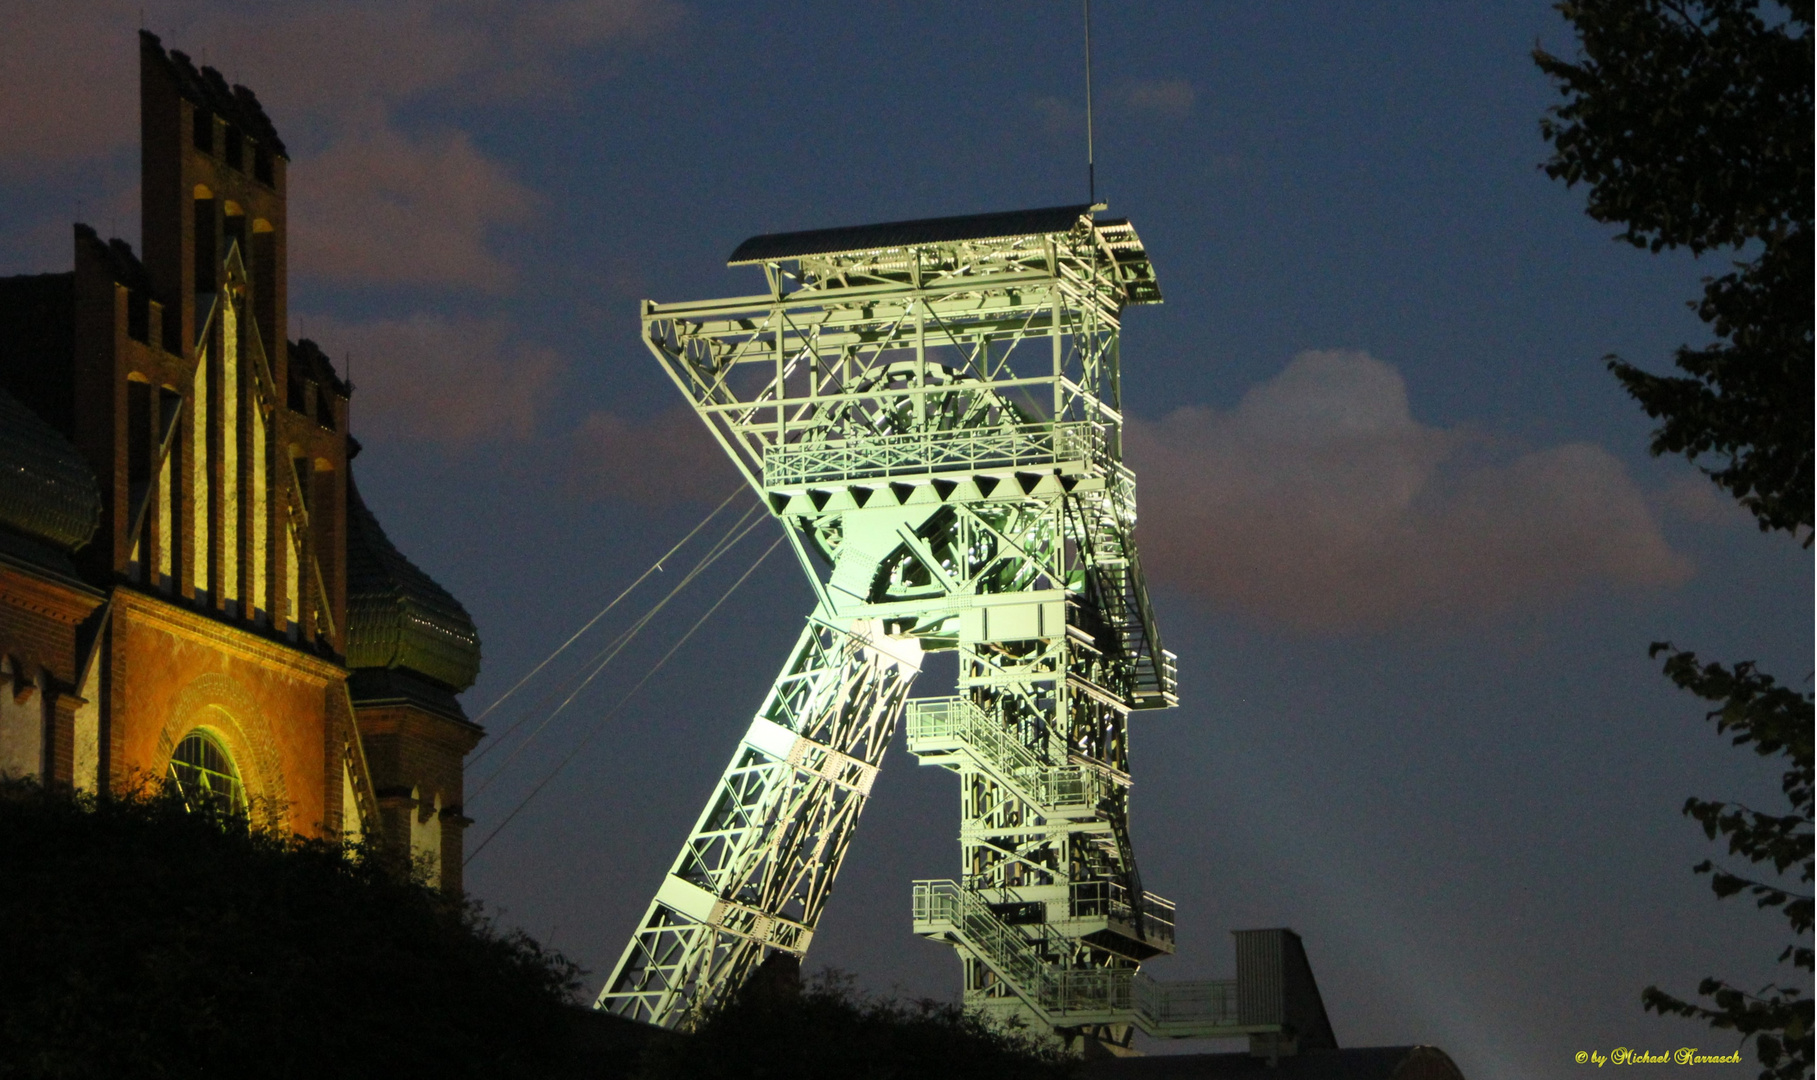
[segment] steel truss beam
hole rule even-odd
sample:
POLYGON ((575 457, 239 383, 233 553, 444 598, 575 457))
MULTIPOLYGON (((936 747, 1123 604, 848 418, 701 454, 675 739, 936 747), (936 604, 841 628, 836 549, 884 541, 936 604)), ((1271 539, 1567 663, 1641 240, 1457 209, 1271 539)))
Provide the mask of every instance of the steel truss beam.
POLYGON ((878 621, 838 623, 817 611, 804 630, 623 955, 596 1005, 642 1020, 673 1025, 709 1006, 723 990, 740 985, 770 948, 804 955, 919 666, 921 650, 915 641, 889 639, 878 621))
POLYGON ((1172 658, 1161 648, 1135 549, 1135 477, 1122 465, 1118 337, 1123 306, 1160 300, 1139 241, 1127 223, 1082 216, 1069 231, 790 259, 764 264, 769 295, 642 307, 646 344, 787 530, 821 602, 597 1002, 599 1007, 668 1026, 685 1026, 744 981, 768 952, 805 953, 924 649, 958 650, 958 696, 909 703, 909 749, 960 778, 962 879, 916 887, 916 930, 959 948, 969 1004, 1058 1033, 1121 1041, 1165 1010, 1177 1030, 1183 1005, 1135 977, 1142 959, 1172 950, 1172 904, 1142 890, 1128 828, 1128 714, 1175 703, 1172 658))

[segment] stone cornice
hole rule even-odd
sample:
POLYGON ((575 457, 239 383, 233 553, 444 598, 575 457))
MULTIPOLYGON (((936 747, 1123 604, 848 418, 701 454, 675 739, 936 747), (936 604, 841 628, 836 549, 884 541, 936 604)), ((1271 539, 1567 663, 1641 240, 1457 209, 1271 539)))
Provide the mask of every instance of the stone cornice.
POLYGON ((355 707, 362 732, 369 735, 390 734, 409 734, 430 739, 456 750, 463 756, 472 750, 484 736, 484 730, 469 721, 455 719, 410 702, 383 702, 368 704, 356 703, 355 707))
POLYGON ((169 602, 128 588, 117 588, 114 593, 114 602, 119 611, 183 637, 206 643, 230 654, 267 668, 283 669, 325 685, 346 680, 347 670, 332 662, 266 638, 254 632, 201 615, 169 602))
POLYGON ((29 572, 11 563, 0 567, 0 601, 69 625, 81 624, 103 601, 103 595, 84 585, 29 572))

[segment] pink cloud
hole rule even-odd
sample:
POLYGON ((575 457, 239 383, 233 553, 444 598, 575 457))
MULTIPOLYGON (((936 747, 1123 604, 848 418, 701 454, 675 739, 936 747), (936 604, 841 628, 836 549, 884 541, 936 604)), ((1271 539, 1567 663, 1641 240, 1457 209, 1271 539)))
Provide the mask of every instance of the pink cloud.
POLYGON ((743 481, 733 464, 693 411, 680 405, 641 419, 604 411, 590 414, 574 434, 568 481, 571 491, 582 496, 618 498, 648 506, 666 506, 681 502, 716 503, 743 481))
POLYGON ((531 439, 564 365, 553 351, 516 342, 512 327, 505 319, 453 318, 419 315, 405 319, 352 322, 310 316, 306 334, 328 350, 346 375, 349 365, 356 388, 351 407, 353 432, 361 438, 376 441, 392 439, 456 446, 531 439))
POLYGON ((8 89, 0 101, 0 174, 22 177, 135 151, 138 139, 136 28, 141 26, 257 93, 291 151, 299 209, 294 234, 304 273, 357 283, 374 279, 380 247, 417 244, 416 257, 398 257, 383 273, 392 280, 411 263, 414 282, 497 289, 510 275, 489 237, 496 224, 522 220, 531 202, 525 189, 462 133, 402 131, 391 120, 404 105, 431 99, 483 108, 561 96, 607 67, 587 52, 674 26, 682 10, 671 0, 526 0, 504 5, 467 0, 305 0, 279 5, 245 5, 216 0, 95 0, 80 4, 29 3, 30 13, 13 15, 0 39, 0 65, 8 89))
POLYGON ((25 5, 28 11, 8 10, 5 33, 0 33, 0 67, 6 92, 0 94, 0 170, 9 175, 26 175, 108 155, 136 145, 138 139, 136 5, 99 0, 83 4, 42 3, 25 5))
POLYGON ((342 281, 458 285, 499 292, 512 280, 512 268, 490 247, 489 237, 497 227, 529 218, 536 198, 504 166, 478 152, 464 133, 446 132, 414 139, 377 120, 341 139, 318 156, 299 161, 291 171, 294 269, 342 281))
POLYGON ((1131 422, 1125 448, 1140 480, 1141 520, 1137 534, 1149 575, 1214 605, 1308 630, 1380 626, 1433 616, 1471 615, 1545 602, 1596 587, 1648 588, 1675 585, 1690 576, 1689 562, 1667 545, 1642 494, 1619 462, 1598 446, 1577 442, 1535 451, 1502 463, 1473 460, 1474 443, 1461 432, 1422 426, 1410 416, 1403 380, 1393 368, 1360 351, 1302 353, 1276 378, 1255 388, 1231 411, 1186 407, 1157 422, 1131 422))

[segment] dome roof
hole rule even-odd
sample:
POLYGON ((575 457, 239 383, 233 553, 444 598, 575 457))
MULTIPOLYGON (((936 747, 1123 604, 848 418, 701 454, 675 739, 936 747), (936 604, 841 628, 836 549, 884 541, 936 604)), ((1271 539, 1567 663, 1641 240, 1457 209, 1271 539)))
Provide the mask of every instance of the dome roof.
POLYGON ((397 550, 360 497, 350 475, 348 486, 348 524, 347 667, 354 669, 406 670, 457 693, 470 687, 479 673, 481 653, 476 627, 461 603, 397 550))
POLYGON ((99 525, 102 501, 93 471, 71 443, 61 434, 5 390, 0 390, 0 524, 34 539, 45 541, 69 553, 87 545, 99 525))

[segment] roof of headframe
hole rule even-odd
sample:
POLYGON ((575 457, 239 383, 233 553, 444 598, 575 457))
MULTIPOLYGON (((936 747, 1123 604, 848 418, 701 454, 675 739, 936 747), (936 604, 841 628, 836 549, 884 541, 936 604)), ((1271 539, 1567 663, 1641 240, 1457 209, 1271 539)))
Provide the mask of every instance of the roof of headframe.
POLYGON ((1092 205, 1074 205, 981 214, 921 219, 763 235, 748 238, 728 257, 729 267, 810 256, 836 255, 882 249, 973 240, 1027 237, 1068 232, 1093 209, 1092 205))

